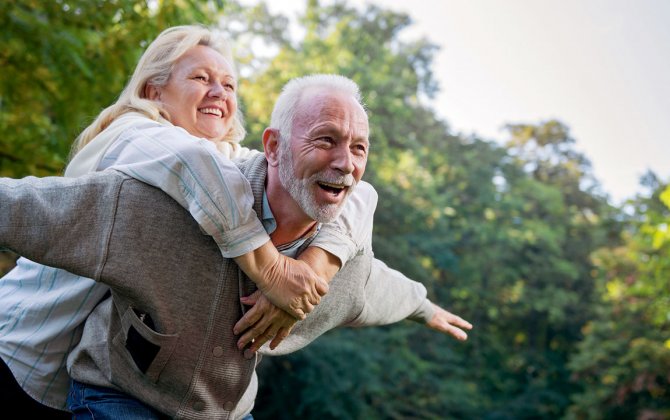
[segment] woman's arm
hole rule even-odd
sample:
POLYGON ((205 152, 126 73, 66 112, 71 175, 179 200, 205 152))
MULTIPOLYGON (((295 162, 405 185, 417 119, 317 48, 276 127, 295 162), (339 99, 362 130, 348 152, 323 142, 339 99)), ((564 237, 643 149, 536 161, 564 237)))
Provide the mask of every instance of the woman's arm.
POLYGON ((113 168, 164 191, 190 212, 206 234, 212 236, 224 257, 235 259, 246 274, 267 294, 269 299, 294 316, 301 319, 309 313, 327 291, 327 284, 307 264, 295 261, 281 255, 271 243, 268 236, 253 209, 253 196, 248 182, 235 165, 215 148, 213 143, 191 136, 182 129, 148 121, 137 127, 126 130, 107 150, 97 169, 113 168))

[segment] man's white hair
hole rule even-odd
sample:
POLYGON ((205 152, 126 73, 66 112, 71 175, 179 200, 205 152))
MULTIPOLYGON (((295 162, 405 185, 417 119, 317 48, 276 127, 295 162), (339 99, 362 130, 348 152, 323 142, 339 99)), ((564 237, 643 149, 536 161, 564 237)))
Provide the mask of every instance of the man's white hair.
POLYGON ((340 75, 332 74, 315 74, 302 77, 294 78, 285 85, 275 103, 271 117, 270 127, 279 130, 281 144, 290 137, 297 107, 304 92, 311 88, 329 88, 342 93, 350 95, 363 107, 360 91, 358 86, 355 82, 348 78, 340 75))

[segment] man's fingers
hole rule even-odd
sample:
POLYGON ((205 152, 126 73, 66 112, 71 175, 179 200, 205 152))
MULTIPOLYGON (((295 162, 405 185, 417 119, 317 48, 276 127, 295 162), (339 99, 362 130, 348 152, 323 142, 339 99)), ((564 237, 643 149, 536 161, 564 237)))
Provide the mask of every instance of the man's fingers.
POLYGON ((472 325, 468 322, 459 317, 452 314, 448 314, 450 315, 442 319, 441 325, 441 329, 445 332, 451 335, 455 338, 462 341, 466 340, 468 336, 466 332, 461 329, 462 328, 468 329, 468 330, 472 328, 472 325))
POLYGON ((235 335, 239 335, 241 333, 245 331, 250 327, 258 322, 262 315, 262 311, 258 310, 258 308, 254 306, 235 324, 233 331, 235 335))
POLYGON ((467 339, 467 333, 459 328, 451 324, 446 318, 442 318, 439 322, 435 323, 432 327, 437 330, 446 334, 448 334, 457 339, 463 341, 467 339))
POLYGON ((275 334, 270 330, 272 329, 268 329, 263 333, 256 337, 253 341, 252 345, 250 346, 250 350, 254 352, 258 351, 262 345, 273 338, 275 334))
POLYGON ((461 341, 465 341, 468 337, 467 333, 460 329, 451 325, 448 325, 447 329, 446 327, 446 332, 451 335, 455 338, 461 341))
POLYGON ((255 325, 247 330, 238 341, 237 345, 239 349, 243 348, 249 343, 253 341, 255 345, 257 341, 262 340, 261 345, 268 340, 273 336, 263 339, 263 335, 267 328, 266 322, 262 321, 257 323, 255 325))
POLYGON ((451 318, 447 320, 449 323, 456 326, 470 330, 473 327, 472 324, 458 316, 451 314, 451 318))
POLYGON ((248 296, 244 296, 240 298, 241 302, 246 305, 251 306, 255 305, 262 292, 259 290, 255 291, 255 292, 248 296))
POLYGON ((427 325, 432 328, 449 335, 461 341, 467 340, 468 336, 466 332, 462 329, 469 330, 473 328, 472 324, 462 318, 447 311, 437 305, 433 304, 436 311, 430 321, 427 322, 427 325))
POLYGON ((270 344, 270 348, 273 350, 289 335, 290 331, 291 328, 287 328, 281 327, 275 336, 272 340, 270 344))

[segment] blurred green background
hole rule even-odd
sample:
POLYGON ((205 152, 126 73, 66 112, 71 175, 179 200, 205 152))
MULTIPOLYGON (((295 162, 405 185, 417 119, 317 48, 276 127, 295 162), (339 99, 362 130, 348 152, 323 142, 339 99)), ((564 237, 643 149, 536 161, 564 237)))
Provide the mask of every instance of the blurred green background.
MULTIPOLYGON (((618 207, 610 205, 592 173, 588 157, 576 151, 569 127, 557 120, 508 125, 505 144, 457 134, 420 98, 431 98, 438 90, 431 68, 436 47, 429 40, 403 41, 399 36, 411 23, 408 16, 373 6, 358 10, 344 2, 326 7, 308 0, 299 40, 289 37, 287 17, 270 13, 264 5, 243 8, 233 1, 52 0, 48 1, 4 0, 0 8, 0 176, 12 177, 61 175, 72 142, 80 130, 120 93, 144 47, 164 28, 178 24, 200 23, 219 26, 235 44, 241 76, 240 99, 249 134, 244 144, 256 148, 280 87, 292 77, 315 72, 336 72, 352 78, 361 86, 370 116, 372 149, 365 177, 379 192, 373 244, 377 257, 426 286, 431 299, 475 324, 468 342, 460 343, 408 321, 391 327, 334 331, 292 357, 265 358, 259 371, 261 387, 254 414, 257 419, 329 418, 600 419, 670 419, 670 187, 650 171, 640 181, 639 194, 618 207)), ((12 268, 14 255, 0 253, 0 275, 12 268)))

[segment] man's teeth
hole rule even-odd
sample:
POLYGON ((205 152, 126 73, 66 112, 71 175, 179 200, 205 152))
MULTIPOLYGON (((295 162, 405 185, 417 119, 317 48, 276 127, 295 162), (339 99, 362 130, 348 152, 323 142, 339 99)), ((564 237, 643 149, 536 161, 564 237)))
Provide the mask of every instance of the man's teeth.
POLYGON ((222 117, 222 112, 220 109, 214 108, 203 108, 199 111, 205 114, 210 114, 215 115, 219 117, 222 117))
POLYGON ((324 187, 335 189, 342 189, 346 188, 346 185, 338 184, 333 184, 325 182, 319 181, 318 184, 324 187))

